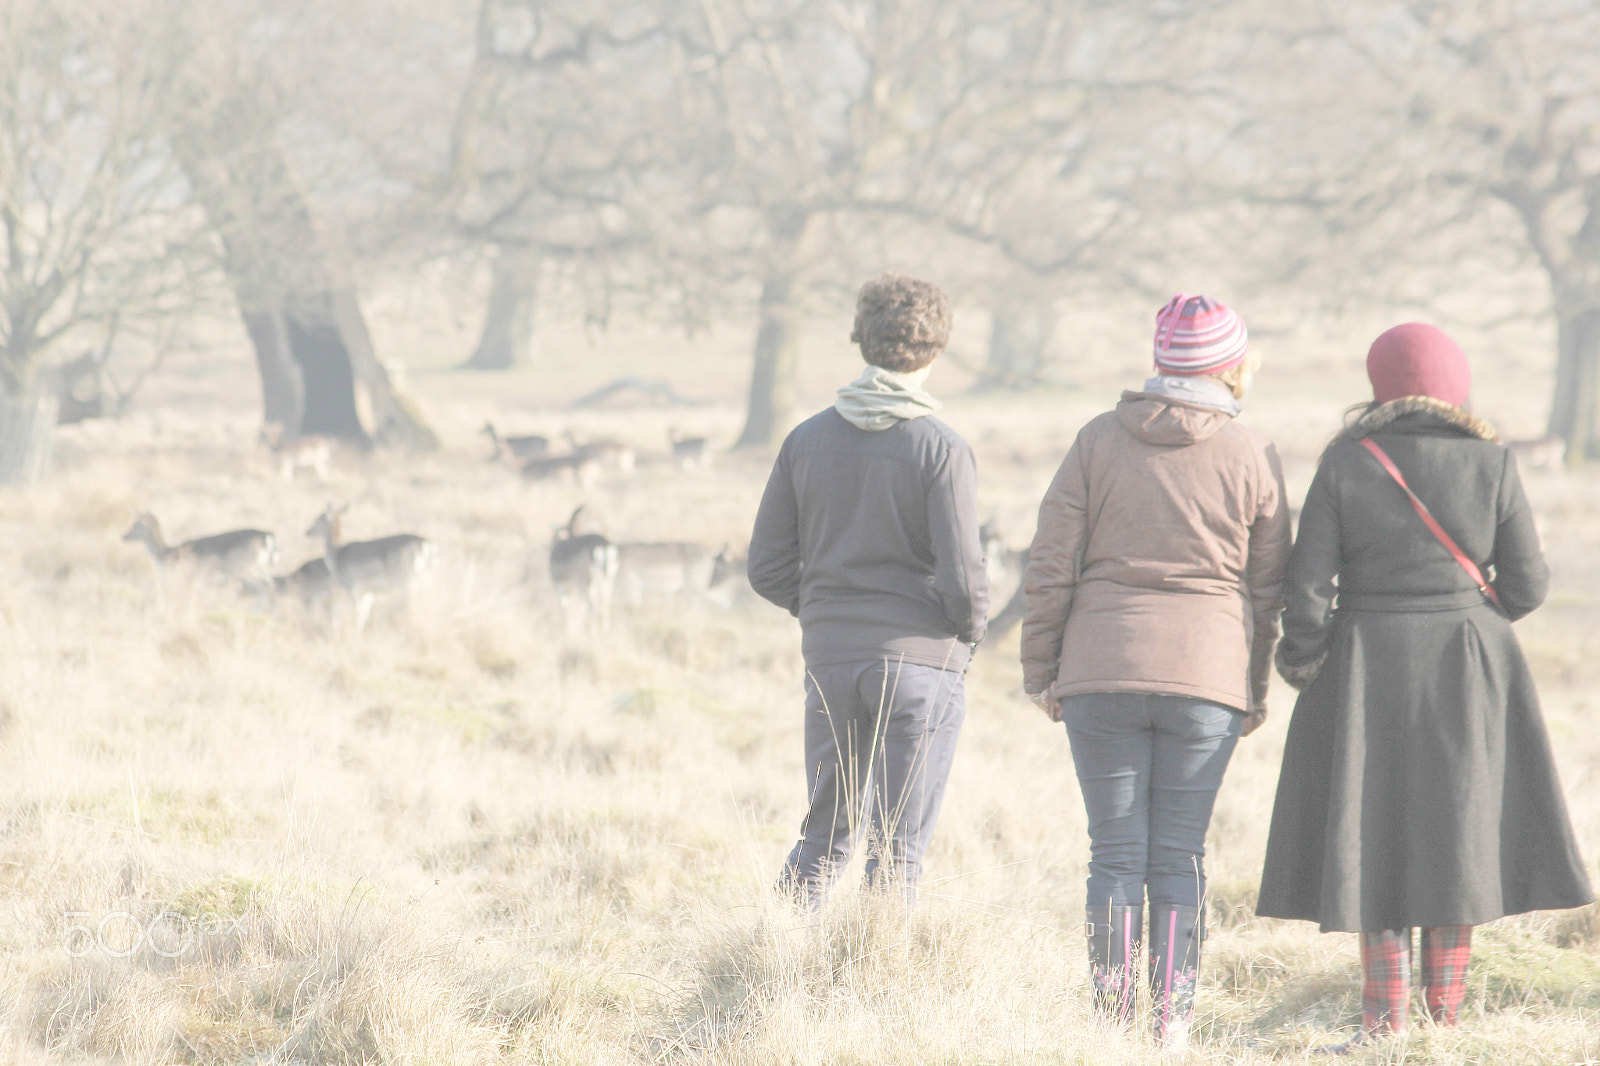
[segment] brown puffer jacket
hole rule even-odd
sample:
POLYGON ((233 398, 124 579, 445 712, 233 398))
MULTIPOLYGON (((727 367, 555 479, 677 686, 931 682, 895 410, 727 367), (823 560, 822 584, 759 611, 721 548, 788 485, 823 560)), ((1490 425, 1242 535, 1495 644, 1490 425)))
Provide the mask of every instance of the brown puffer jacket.
POLYGON ((1199 697, 1242 711, 1263 707, 1281 611, 1280 589, 1292 542, 1280 461, 1272 443, 1219 410, 1129 391, 1115 409, 1092 420, 1080 432, 1044 497, 1024 579, 1026 606, 1021 648, 1025 691, 1063 696, 1093 692, 1147 692, 1199 697))

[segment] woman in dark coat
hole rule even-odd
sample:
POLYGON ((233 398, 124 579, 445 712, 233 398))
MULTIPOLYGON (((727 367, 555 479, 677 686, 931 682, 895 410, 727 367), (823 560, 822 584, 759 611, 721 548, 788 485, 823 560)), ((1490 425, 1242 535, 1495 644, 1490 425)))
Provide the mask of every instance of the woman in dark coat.
POLYGON ((1289 729, 1257 910, 1263 916, 1316 921, 1323 931, 1359 931, 1362 940, 1364 1025, 1353 1043, 1404 1029, 1411 982, 1411 928, 1422 927, 1421 975, 1430 1014, 1438 1024, 1454 1025, 1461 1004, 1471 927, 1510 914, 1583 905, 1594 899, 1572 834, 1532 679, 1510 625, 1544 600, 1549 576, 1514 460, 1490 427, 1464 410, 1471 381, 1465 355, 1435 327, 1406 323, 1379 336, 1367 356, 1375 400, 1326 450, 1308 494, 1284 587, 1284 634, 1276 658, 1283 677, 1301 691, 1289 729), (1433 531, 1366 439, 1384 452, 1457 551, 1433 531))

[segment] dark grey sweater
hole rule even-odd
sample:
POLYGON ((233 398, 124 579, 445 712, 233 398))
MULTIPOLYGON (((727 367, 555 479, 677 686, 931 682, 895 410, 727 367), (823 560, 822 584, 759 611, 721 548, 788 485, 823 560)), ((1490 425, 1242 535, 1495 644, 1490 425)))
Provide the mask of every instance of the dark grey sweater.
POLYGON ((983 638, 989 592, 978 533, 975 461, 969 445, 949 427, 932 416, 904 420, 883 431, 862 431, 830 407, 796 427, 782 445, 758 511, 748 557, 749 580, 757 593, 800 618, 803 655, 809 665, 825 665, 887 657, 954 670, 965 668, 969 645, 983 638))

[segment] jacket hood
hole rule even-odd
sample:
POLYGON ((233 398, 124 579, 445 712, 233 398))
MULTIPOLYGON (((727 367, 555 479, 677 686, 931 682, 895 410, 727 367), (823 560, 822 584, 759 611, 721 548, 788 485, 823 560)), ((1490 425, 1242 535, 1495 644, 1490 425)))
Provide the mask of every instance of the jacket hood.
POLYGON ((1381 404, 1364 413, 1341 432, 1340 437, 1356 440, 1374 433, 1388 431, 1401 431, 1412 426, 1429 427, 1441 425, 1452 427, 1466 435, 1496 443, 1500 440, 1497 431, 1488 423, 1465 410, 1429 396, 1407 396, 1381 404))
POLYGON ((1125 391, 1115 410, 1120 424, 1141 441, 1158 446, 1188 446, 1208 439, 1232 420, 1232 416, 1213 408, 1140 392, 1125 391))

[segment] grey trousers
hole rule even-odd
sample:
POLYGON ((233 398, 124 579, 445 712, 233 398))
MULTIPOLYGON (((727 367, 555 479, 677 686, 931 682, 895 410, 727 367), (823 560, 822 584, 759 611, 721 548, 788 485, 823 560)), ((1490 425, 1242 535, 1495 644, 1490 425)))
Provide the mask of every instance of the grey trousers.
POLYGON ((920 877, 923 858, 937 819, 964 714, 963 675, 928 666, 879 659, 865 662, 809 667, 806 687, 805 740, 810 803, 800 835, 783 868, 779 886, 804 906, 817 907, 851 853, 857 833, 864 823, 868 829, 867 885, 901 888, 911 900, 920 877))
POLYGON ((1091 847, 1087 893, 1088 910, 1103 913, 1108 905, 1139 906, 1148 892, 1149 902, 1198 907, 1205 891, 1204 843, 1218 790, 1243 726, 1243 715, 1222 705, 1187 697, 1139 693, 1094 693, 1063 697, 1061 706, 1088 818, 1091 847))

